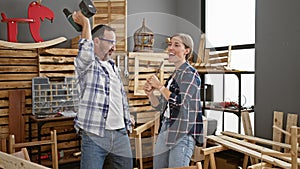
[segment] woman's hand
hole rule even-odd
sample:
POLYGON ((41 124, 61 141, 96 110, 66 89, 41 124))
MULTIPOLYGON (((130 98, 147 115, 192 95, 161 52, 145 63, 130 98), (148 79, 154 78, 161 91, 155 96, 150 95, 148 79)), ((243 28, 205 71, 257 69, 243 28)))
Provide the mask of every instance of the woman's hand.
POLYGON ((143 89, 144 89, 144 90, 148 97, 149 96, 153 93, 154 88, 152 87, 150 83, 146 82, 143 89))
POLYGON ((152 75, 147 79, 147 83, 148 83, 153 87, 151 88, 158 89, 159 90, 163 85, 159 80, 157 77, 158 76, 152 75))

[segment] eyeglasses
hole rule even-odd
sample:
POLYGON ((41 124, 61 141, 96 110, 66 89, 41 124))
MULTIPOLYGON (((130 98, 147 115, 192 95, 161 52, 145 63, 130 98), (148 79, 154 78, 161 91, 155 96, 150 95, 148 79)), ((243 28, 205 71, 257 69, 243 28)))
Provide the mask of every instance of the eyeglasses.
POLYGON ((113 45, 116 45, 116 41, 115 40, 111 40, 99 37, 99 39, 110 43, 113 45))

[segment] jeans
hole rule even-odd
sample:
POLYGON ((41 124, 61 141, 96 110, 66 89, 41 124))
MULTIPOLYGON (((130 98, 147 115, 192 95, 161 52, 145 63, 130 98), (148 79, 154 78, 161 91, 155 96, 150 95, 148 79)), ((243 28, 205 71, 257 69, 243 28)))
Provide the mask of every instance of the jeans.
POLYGON ((122 129, 118 130, 105 130, 104 138, 91 133, 83 131, 81 131, 82 142, 81 147, 81 169, 101 169, 104 167, 104 163, 105 159, 108 161, 110 169, 133 169, 132 153, 129 138, 126 129, 122 129))
POLYGON ((167 130, 166 132, 167 124, 163 123, 161 130, 161 131, 158 136, 155 147, 153 161, 153 169, 157 169, 171 167, 176 167, 189 166, 190 160, 194 150, 195 145, 195 141, 193 137, 192 136, 187 134, 182 138, 179 139, 176 143, 176 144, 171 147, 168 146, 164 143, 166 142, 167 130))

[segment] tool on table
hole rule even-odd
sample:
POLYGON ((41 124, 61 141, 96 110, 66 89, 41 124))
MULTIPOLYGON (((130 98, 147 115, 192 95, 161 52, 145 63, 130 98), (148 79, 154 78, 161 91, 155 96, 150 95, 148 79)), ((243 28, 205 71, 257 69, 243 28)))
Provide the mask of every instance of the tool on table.
MULTIPOLYGON (((97 12, 96 9, 91 0, 82 0, 79 5, 79 7, 83 15, 88 18, 92 17, 97 12)), ((82 30, 82 26, 77 24, 78 23, 75 23, 72 17, 72 13, 66 8, 65 9, 64 7, 63 12, 69 21, 75 29, 79 32, 83 31, 82 30)))

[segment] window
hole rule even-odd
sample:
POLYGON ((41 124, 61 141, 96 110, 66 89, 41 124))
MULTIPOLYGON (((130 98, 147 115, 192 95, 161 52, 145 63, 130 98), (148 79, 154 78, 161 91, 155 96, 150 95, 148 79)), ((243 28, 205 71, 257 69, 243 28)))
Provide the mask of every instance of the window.
MULTIPOLYGON (((251 0, 225 0, 227 1, 219 0, 205 0, 202 3, 202 29, 206 34, 206 48, 214 48, 218 50, 225 46, 232 45, 231 65, 230 68, 241 70, 255 71, 255 50, 254 46, 255 40, 255 1, 251 0)), ((238 90, 237 79, 234 75, 228 75, 224 76, 216 75, 212 75, 205 81, 209 81, 214 84, 215 101, 225 100, 226 101, 237 101, 238 97, 237 94, 238 90)), ((242 101, 241 105, 246 107, 254 105, 254 75, 243 75, 242 80, 242 101)), ((236 115, 229 113, 224 113, 224 130, 236 132, 238 131, 237 123, 231 122, 239 120, 236 115)), ((218 120, 218 126, 217 133, 222 131, 222 114, 219 112, 208 111, 207 116, 218 120)), ((253 121, 254 113, 250 114, 252 125, 253 128, 254 119, 253 121)))

